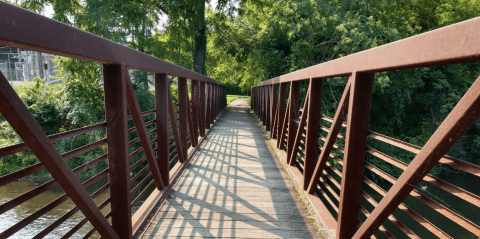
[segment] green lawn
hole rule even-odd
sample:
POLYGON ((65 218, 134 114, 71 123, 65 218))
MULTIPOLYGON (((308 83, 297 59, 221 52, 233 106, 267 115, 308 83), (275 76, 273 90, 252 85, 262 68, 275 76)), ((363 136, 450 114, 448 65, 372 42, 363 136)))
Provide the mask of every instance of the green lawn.
POLYGON ((237 99, 239 99, 244 98, 250 100, 250 96, 234 95, 227 95, 227 105, 228 105, 233 101, 237 99))

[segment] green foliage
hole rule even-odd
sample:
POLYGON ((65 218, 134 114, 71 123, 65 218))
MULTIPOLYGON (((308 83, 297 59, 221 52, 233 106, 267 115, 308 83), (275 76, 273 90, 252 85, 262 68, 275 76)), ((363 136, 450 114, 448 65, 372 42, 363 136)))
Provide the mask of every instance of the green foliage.
MULTIPOLYGON (((190 69, 194 68, 196 54, 202 29, 206 30, 207 43, 206 74, 210 77, 219 80, 227 86, 228 94, 248 95, 252 85, 277 76, 401 39, 477 16, 480 12, 480 0, 426 0, 392 1, 377 0, 361 1, 335 0, 278 0, 219 1, 215 10, 204 0, 189 1, 181 0, 156 1, 72 0, 21 0, 21 6, 39 12, 49 3, 55 10, 55 19, 190 69), (168 16, 168 22, 159 23, 159 16, 168 16)), ((480 69, 480 63, 467 64, 415 69, 376 74, 370 121, 370 129, 420 146, 424 144, 476 78, 480 69)), ((45 85, 41 79, 16 89, 35 117, 48 134, 56 133, 104 121, 104 105, 102 81, 102 69, 100 64, 59 57, 60 77, 67 79, 60 85, 45 85)), ((480 153, 480 123, 476 122, 451 150, 449 154, 470 162, 479 163, 480 153)), ((334 115, 348 78, 332 78, 323 80, 322 113, 328 116, 334 115)), ((153 109, 153 92, 150 88, 152 74, 134 70, 131 75, 136 95, 142 111, 153 109)), ((31 164, 36 160, 32 154, 16 154, 21 160, 6 157, 0 161, 1 174, 31 164)), ((55 144, 63 152, 103 137, 106 133, 98 132, 55 144)), ((371 139, 368 145, 408 163, 414 155, 371 139)), ((10 145, 22 141, 1 117, 0 145, 10 145)), ((383 164, 380 160, 368 156, 368 161, 398 177, 400 171, 383 164)), ((173 102, 177 104, 178 92, 175 78, 170 78, 173 102)), ((450 173, 449 167, 435 167, 434 174, 450 173)), ((79 165, 84 158, 74 158, 72 165, 79 165)), ((304 83, 301 88, 301 98, 305 97, 306 87, 304 83)))
POLYGON ((233 101, 239 99, 248 99, 249 102, 250 100, 250 96, 234 95, 227 95, 227 105, 228 105, 233 101))
POLYGON ((18 95, 23 99, 25 104, 36 120, 48 135, 58 132, 58 129, 63 127, 67 124, 65 114, 68 109, 61 101, 65 100, 63 93, 66 89, 60 85, 49 86, 45 84, 45 79, 36 78, 31 82, 26 83, 21 87, 17 88, 18 95))

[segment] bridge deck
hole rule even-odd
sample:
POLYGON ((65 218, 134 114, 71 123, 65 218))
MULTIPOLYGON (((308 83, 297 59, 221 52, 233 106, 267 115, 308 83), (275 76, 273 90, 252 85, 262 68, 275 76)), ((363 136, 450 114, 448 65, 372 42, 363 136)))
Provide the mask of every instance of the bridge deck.
POLYGON ((246 100, 237 100, 231 104, 224 116, 218 120, 207 140, 200 149, 198 154, 189 167, 175 185, 171 194, 159 210, 143 235, 143 238, 185 237, 214 238, 228 237, 257 238, 309 238, 316 237, 313 228, 305 219, 307 214, 305 209, 297 204, 291 184, 273 158, 264 139, 261 131, 252 118, 246 112, 247 108, 246 100))

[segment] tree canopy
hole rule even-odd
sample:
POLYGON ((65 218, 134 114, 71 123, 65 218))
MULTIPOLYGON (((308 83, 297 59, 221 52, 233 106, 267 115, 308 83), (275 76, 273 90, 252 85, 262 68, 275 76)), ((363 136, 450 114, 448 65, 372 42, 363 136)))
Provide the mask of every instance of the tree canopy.
MULTIPOLYGON (((480 0, 421 0, 399 1, 372 0, 360 1, 338 0, 239 0, 204 1, 167 0, 163 1, 142 0, 26 0, 12 2, 36 12, 42 12, 50 5, 54 11, 53 18, 57 20, 182 66, 205 74, 226 84, 230 94, 247 94, 253 84, 287 73, 451 24, 480 15, 480 0)), ((370 129, 422 146, 479 74, 480 68, 479 63, 472 63, 375 74, 373 102, 383 102, 372 105, 370 129)), ((64 95, 58 96, 69 103, 61 105, 52 100, 46 100, 39 89, 28 85, 18 90, 32 101, 29 105, 40 122, 47 121, 44 125, 56 125, 63 130, 99 122, 104 117, 102 80, 100 64, 59 57, 60 76, 67 79, 58 90, 64 95), (46 111, 56 116, 47 116, 46 111)), ((477 122, 453 149, 453 153, 472 162, 477 162, 480 154, 480 126, 477 122)), ((327 116, 334 113, 346 80, 345 78, 325 79, 322 110, 327 116)), ((148 101, 154 96, 148 88, 152 73, 132 72, 137 94, 143 97, 144 108, 152 107, 148 101)))

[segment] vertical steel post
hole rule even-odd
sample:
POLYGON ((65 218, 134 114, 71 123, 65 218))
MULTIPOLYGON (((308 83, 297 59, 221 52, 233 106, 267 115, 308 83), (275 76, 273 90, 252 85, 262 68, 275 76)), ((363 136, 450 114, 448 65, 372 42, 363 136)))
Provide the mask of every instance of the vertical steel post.
POLYGON ((280 86, 278 104, 279 104, 278 109, 278 114, 279 120, 277 124, 277 140, 278 138, 277 144, 277 148, 281 148, 280 135, 282 132, 283 125, 283 121, 286 116, 286 97, 287 83, 281 83, 280 86))
POLYGON ((361 194, 360 195, 363 178, 363 170, 369 118, 372 92, 373 78, 374 74, 368 73, 359 73, 353 72, 350 91, 350 99, 348 111, 347 129, 345 145, 344 162, 342 173, 342 177, 337 228, 337 238, 342 239, 350 239, 355 233, 357 228, 359 205, 361 194))
POLYGON ((144 121, 134 90, 133 85, 128 74, 128 69, 124 66, 123 70, 126 77, 127 95, 127 104, 130 111, 136 128, 150 168, 156 185, 157 189, 161 190, 164 186, 160 171, 156 160, 154 154, 153 150, 146 128, 144 121))
POLYGON ((271 107, 271 135, 272 137, 277 134, 275 134, 276 129, 274 124, 277 111, 278 103, 278 84, 275 84, 271 86, 271 100, 272 98, 270 109, 271 107))
POLYGON ((217 86, 218 90, 217 92, 218 96, 217 107, 218 112, 217 113, 217 118, 220 114, 221 110, 221 88, 218 84, 217 86))
POLYGON ((254 89, 252 85, 251 87, 250 94, 251 98, 251 102, 250 109, 254 110, 253 109, 254 100, 253 93, 253 89, 254 89))
POLYGON ((211 101, 212 97, 211 90, 211 83, 206 83, 206 88, 207 86, 206 93, 206 108, 205 125, 206 129, 210 129, 211 119, 211 101))
POLYGON ((187 116, 189 108, 188 96, 187 79, 179 76, 178 81, 178 96, 179 118, 179 123, 180 139, 182 143, 181 145, 183 152, 184 157, 187 158, 188 156, 187 151, 188 153, 188 149, 187 145, 188 141, 187 136, 187 126, 188 128, 187 116))
POLYGON ((195 141, 195 146, 198 145, 199 124, 199 116, 198 112, 199 108, 199 88, 198 81, 192 80, 191 81, 191 93, 192 109, 191 107, 192 116, 193 132, 191 132, 191 137, 192 141, 195 141))
POLYGON ((216 104, 217 96, 216 85, 212 84, 212 125, 215 122, 217 109, 216 110, 217 106, 216 104))
POLYGON ((35 155, 52 176, 64 190, 65 192, 77 206, 100 234, 103 238, 119 238, 117 234, 96 205, 87 191, 80 182, 48 137, 25 105, 2 73, 0 71, 0 112, 10 125, 35 155))
POLYGON ((260 106, 261 106, 260 91, 260 87, 256 87, 256 111, 257 117, 260 121, 261 117, 260 106))
POLYGON ((265 86, 266 94, 265 93, 266 101, 266 131, 271 131, 271 113, 272 109, 271 100, 271 87, 272 86, 269 85, 265 86))
POLYGON ((262 124, 263 127, 265 125, 264 112, 264 88, 265 87, 261 86, 259 88, 260 93, 259 95, 260 101, 259 99, 260 103, 260 120, 262 124))
POLYGON ((216 87, 216 105, 215 103, 216 113, 215 118, 218 118, 220 111, 220 88, 217 84, 216 87))
POLYGON ((216 105, 217 107, 216 106, 217 112, 216 117, 218 117, 220 113, 220 86, 217 85, 216 87, 217 89, 217 96, 216 105))
POLYGON ((218 89, 217 85, 213 85, 213 121, 214 123, 217 118, 218 106, 218 89))
POLYGON ((177 125, 175 112, 173 107, 173 103, 170 90, 170 85, 168 88, 168 113, 169 115, 172 128, 172 132, 174 137, 175 143, 175 147, 176 145, 179 161, 180 163, 184 163, 186 160, 183 153, 182 142, 179 132, 179 128, 177 125))
POLYGON ((258 116, 257 110, 256 95, 256 87, 252 88, 252 104, 253 110, 256 116, 257 114, 258 116))
POLYGON ((252 90, 253 99, 252 104, 255 115, 258 117, 257 102, 257 97, 256 93, 257 91, 257 87, 254 87, 252 90))
POLYGON ((266 91, 266 87, 264 86, 261 87, 262 91, 262 125, 266 127, 267 119, 267 110, 266 95, 267 95, 266 91))
POLYGON ((297 131, 297 123, 299 107, 299 90, 300 84, 297 80, 296 82, 291 82, 290 89, 290 100, 289 117, 288 132, 287 151, 287 155, 291 155, 295 140, 295 136, 297 131))
POLYGON ((224 86, 223 88, 223 101, 224 103, 223 108, 224 110, 227 106, 227 90, 224 86))
POLYGON ((122 65, 108 65, 104 64, 103 67, 105 104, 107 140, 110 186, 110 195, 112 226, 116 233, 124 238, 132 238, 131 204, 130 187, 128 137, 127 110, 127 92, 125 72, 122 65))
POLYGON ((310 181, 307 191, 309 194, 313 194, 315 190, 322 173, 325 166, 330 153, 332 149, 338 134, 348 110, 348 108, 350 93, 351 79, 354 77, 350 77, 350 78, 346 85, 344 92, 340 101, 337 108, 334 118, 323 146, 319 157, 318 158, 313 175, 310 181))
POLYGON ((211 97, 210 104, 210 124, 213 124, 215 119, 215 93, 214 88, 215 90, 215 86, 214 84, 210 84, 210 93, 211 97))
MULTIPOLYGON (((187 113, 187 121, 189 129, 190 139, 191 147, 196 147, 197 145, 196 141, 195 132, 193 121, 192 112, 192 108, 193 102, 192 105, 187 92, 187 100, 188 104, 187 113)), ((193 98, 193 93, 191 95, 193 98)), ((188 152, 188 148, 187 146, 187 150, 188 152)), ((187 90, 188 92, 188 87, 187 90)), ((187 143, 188 145, 188 142, 187 143)))
POLYGON ((301 140, 303 136, 303 132, 305 131, 305 126, 308 113, 310 87, 309 86, 308 91, 306 97, 305 97, 303 109, 300 119, 300 120, 297 126, 297 130, 295 135, 295 139, 293 145, 292 150, 288 156, 287 154, 287 162, 290 166, 294 166, 297 159, 297 154, 300 147, 301 140))
POLYGON ((258 118, 259 116, 259 109, 258 111, 259 103, 259 99, 258 95, 259 87, 256 87, 255 90, 255 111, 258 118))
POLYGON ((205 128, 206 124, 205 113, 205 82, 200 82, 200 96, 199 94, 200 102, 199 106, 200 120, 200 136, 203 137, 205 136, 205 128))
MULTIPOLYGON (((169 186, 169 144, 168 113, 168 97, 170 97, 169 92, 169 83, 166 74, 155 73, 155 98, 156 116, 155 120, 156 126, 156 143, 157 145, 156 152, 157 161, 164 185, 165 186, 169 186)), ((172 128, 174 125, 172 123, 172 128)))
POLYGON ((310 180, 312 176, 318 155, 319 121, 320 121, 321 109, 322 91, 323 79, 311 79, 310 82, 309 103, 308 106, 307 125, 305 143, 305 150, 303 188, 305 190, 307 190, 310 180))
POLYGON ((355 234, 355 238, 369 238, 388 217, 430 171, 479 117, 480 113, 480 78, 479 76, 473 84, 456 105, 407 167, 394 185, 390 189, 364 223, 355 234))
POLYGON ((262 120, 262 99, 261 95, 262 91, 262 86, 259 86, 257 90, 258 92, 257 91, 258 103, 258 116, 260 123, 262 120))

